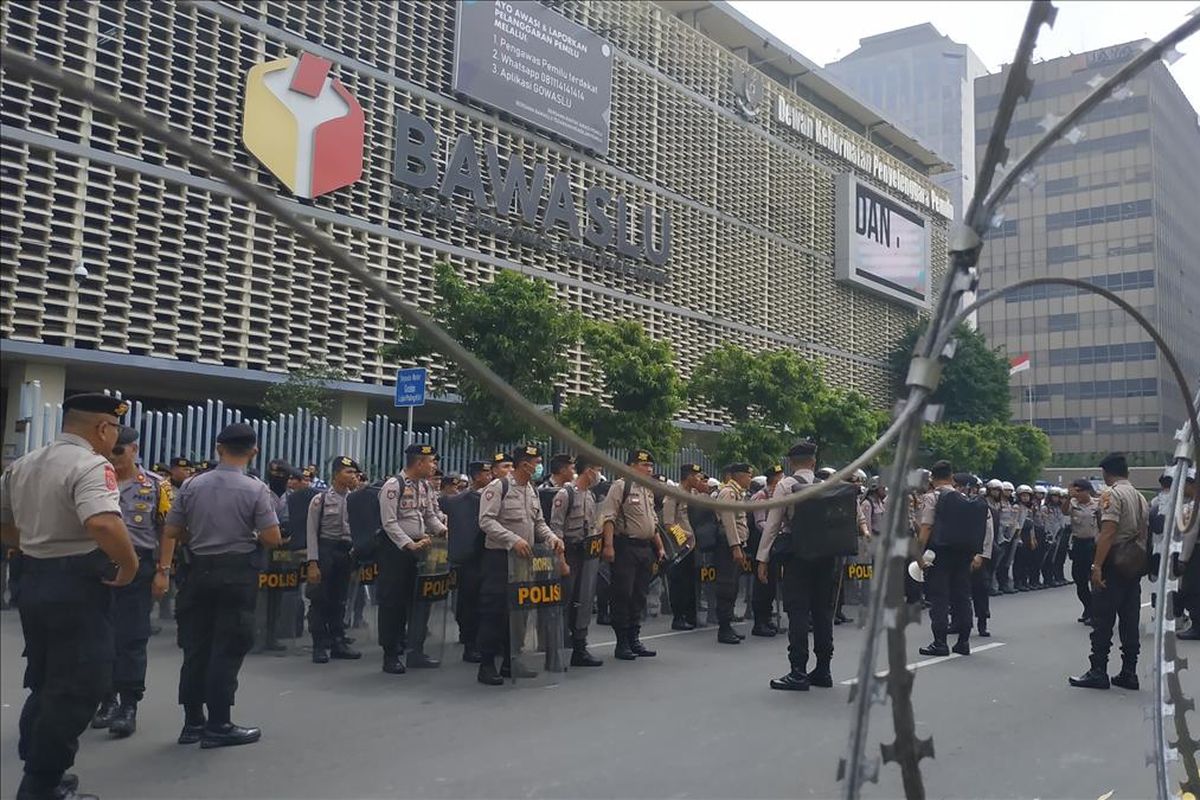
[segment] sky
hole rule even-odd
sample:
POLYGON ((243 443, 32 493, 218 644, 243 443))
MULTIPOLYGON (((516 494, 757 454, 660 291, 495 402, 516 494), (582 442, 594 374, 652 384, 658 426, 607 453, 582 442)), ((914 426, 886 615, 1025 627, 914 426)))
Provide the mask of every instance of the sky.
MULTIPOLYGON (((956 2, 860 1, 730 0, 734 7, 820 66, 839 59, 857 48, 859 38, 927 22, 955 41, 969 46, 992 73, 1012 60, 1028 9, 1028 3, 1015 0, 956 2)), ((1033 58, 1049 59, 1144 38, 1158 39, 1183 22, 1200 0, 1182 0, 1178 2, 1061 0, 1054 28, 1042 30, 1033 58)), ((1194 108, 1200 111, 1200 33, 1178 47, 1183 56, 1169 68, 1194 108)))

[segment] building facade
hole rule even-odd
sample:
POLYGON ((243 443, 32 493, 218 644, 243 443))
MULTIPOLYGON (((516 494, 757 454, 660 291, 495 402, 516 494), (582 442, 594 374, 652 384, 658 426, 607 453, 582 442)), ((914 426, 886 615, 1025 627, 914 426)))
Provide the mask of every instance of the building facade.
MULTIPOLYGON (((1200 230, 1195 222, 1200 199, 1200 132, 1196 113, 1162 62, 1154 65, 1091 112, 1080 126, 1081 137, 1054 145, 1038 163, 1036 179, 1013 190, 985 247, 980 265, 982 291, 1024 279, 1050 275, 1083 279, 1114 292, 1145 315, 1169 343, 1193 387, 1200 375, 1200 263, 1200 230)), ((1031 368, 1013 379, 1012 418, 1032 421, 1050 435, 1056 454, 1085 461, 1098 452, 1125 449, 1148 463, 1160 463, 1186 413, 1172 374, 1147 333, 1106 299, 1062 287, 1035 287, 980 309, 979 330, 1013 356, 1029 355, 1031 368)), ((1091 91, 1099 76, 1108 77, 1141 50, 1139 41, 1031 65, 1033 88, 1028 102, 1019 105, 1007 140, 1014 157, 1026 152, 1043 133, 1047 118, 1066 114, 1091 91)), ((976 83, 978 159, 984 154, 1007 71, 981 78, 976 83)))
POLYGON ((843 58, 826 66, 828 72, 890 118, 906 126, 923 143, 953 164, 954 169, 936 177, 935 181, 950 193, 956 219, 960 219, 974 191, 975 165, 975 80, 987 73, 987 69, 972 50, 942 34, 931 24, 925 23, 860 39, 858 48, 843 58))
MULTIPOLYGON (((652 336, 671 341, 684 375, 705 352, 729 340, 757 349, 786 346, 826 363, 829 379, 888 403, 887 351, 919 310, 835 279, 835 177, 845 172, 926 219, 933 286, 944 265, 948 200, 926 175, 946 166, 934 153, 808 68, 808 62, 722 3, 581 1, 546 3, 365 2, 42 3, 16 0, 3 4, 0 32, 5 44, 85 76, 190 136, 314 221, 327 236, 378 271, 404 299, 430 309, 432 264, 445 260, 471 283, 510 269, 550 281, 565 304, 595 319, 638 319, 652 336), (492 50, 492 71, 510 81, 502 93, 480 88, 485 50, 492 50), (480 5, 490 41, 477 40, 461 14, 480 5)), ((216 394, 251 405, 265 385, 316 359, 347 371, 340 421, 350 425, 390 405, 395 365, 379 355, 394 329, 383 304, 318 258, 283 225, 181 156, 103 113, 5 74, 2 88, 3 240, 0 244, 0 335, 5 352, 6 442, 13 428, 18 387, 37 378, 47 399, 71 390, 120 386, 128 395, 168 402, 216 394)), ((591 391, 588 355, 579 349, 563 385, 567 396, 591 391)))

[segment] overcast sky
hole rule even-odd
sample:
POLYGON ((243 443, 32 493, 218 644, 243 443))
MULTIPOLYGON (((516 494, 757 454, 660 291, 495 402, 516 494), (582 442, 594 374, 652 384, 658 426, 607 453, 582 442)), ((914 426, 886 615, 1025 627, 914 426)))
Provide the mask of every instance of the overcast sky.
MULTIPOLYGON (((992 72, 1012 60, 1029 5, 1015 0, 956 2, 913 2, 894 0, 888 2, 775 0, 732 0, 732 5, 811 60, 823 66, 856 50, 859 38, 927 22, 957 42, 968 45, 992 72)), ((1041 33, 1034 58, 1053 58, 1144 38, 1157 39, 1182 23, 1200 0, 1185 0, 1181 2, 1062 0, 1054 27, 1041 33)), ((1200 33, 1181 44, 1179 51, 1186 55, 1169 67, 1194 108, 1200 109, 1200 33)))

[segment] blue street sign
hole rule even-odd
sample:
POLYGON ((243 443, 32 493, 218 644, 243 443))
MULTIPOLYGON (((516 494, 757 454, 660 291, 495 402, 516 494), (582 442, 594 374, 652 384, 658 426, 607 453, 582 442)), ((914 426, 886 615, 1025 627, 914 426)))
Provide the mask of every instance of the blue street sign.
POLYGON ((395 395, 394 393, 395 407, 418 407, 425 405, 425 399, 427 372, 427 368, 408 368, 396 370, 395 395))

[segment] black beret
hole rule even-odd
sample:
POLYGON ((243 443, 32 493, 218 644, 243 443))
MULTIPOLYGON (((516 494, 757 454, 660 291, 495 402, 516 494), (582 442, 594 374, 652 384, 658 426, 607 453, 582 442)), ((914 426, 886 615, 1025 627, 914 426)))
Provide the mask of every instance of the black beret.
POLYGON ((245 446, 254 446, 257 442, 257 436, 253 428, 249 425, 245 423, 232 423, 224 428, 218 435, 216 439, 218 444, 231 444, 245 446))
POLYGON ((953 473, 953 481, 955 485, 968 487, 973 485, 973 477, 970 473, 964 472, 953 473))
POLYGON ((62 408, 64 412, 74 411, 109 414, 118 417, 122 416, 129 410, 129 404, 120 398, 100 393, 85 393, 70 396, 63 401, 62 408))
POLYGON ((747 473, 748 474, 754 471, 750 464, 743 462, 736 462, 726 466, 724 471, 729 474, 747 473))
POLYGON ((317 476, 317 470, 314 464, 304 467, 301 471, 302 478, 303 477, 311 479, 317 476))
POLYGON ((1091 493, 1093 491, 1093 487, 1090 481, 1085 478, 1079 478, 1072 482, 1072 486, 1077 489, 1091 493))
POLYGON ((139 437, 138 431, 132 427, 123 425, 119 428, 116 445, 121 446, 136 443, 139 437))
POLYGON ((167 465, 161 462, 157 462, 152 466, 151 471, 157 473, 163 473, 169 470, 168 469, 167 465))
POLYGON ((626 463, 629 465, 640 464, 654 464, 655 460, 651 452, 643 449, 636 449, 629 452, 626 463))
POLYGON ((167 466, 170 467, 180 467, 191 468, 193 465, 190 460, 183 456, 174 456, 169 462, 167 466))
POLYGON ((1126 456, 1122 453, 1111 453, 1102 460, 1098 466, 1103 470, 1113 473, 1118 473, 1127 472, 1128 468, 1126 456))
POLYGON ((815 456, 817 449, 816 443, 806 440, 795 443, 787 453, 788 458, 801 458, 815 456))
POLYGON ((683 464, 680 470, 681 480, 693 475, 698 475, 703 474, 703 470, 700 464, 690 463, 688 464, 683 464))
POLYGON ((335 471, 341 471, 346 469, 350 469, 361 473, 361 467, 352 459, 346 456, 339 456, 333 462, 335 471))
POLYGON ((493 466, 505 463, 509 463, 513 460, 510 455, 506 453, 496 453, 492 458, 492 464, 493 466))
POLYGON ((764 472, 766 476, 770 477, 771 476, 782 474, 784 470, 782 466, 778 464, 769 466, 764 472))
POLYGON ((513 452, 510 459, 514 464, 520 462, 529 460, 541 457, 541 450, 535 445, 527 445, 516 448, 513 452))
POLYGON ((288 467, 288 478, 293 479, 300 479, 305 477, 304 472, 298 468, 292 467, 288 467))
POLYGON ((489 468, 487 463, 480 461, 473 461, 468 463, 466 471, 468 475, 472 477, 489 468))
POLYGON ((405 456, 437 456, 436 448, 430 444, 412 443, 405 450, 405 456))

